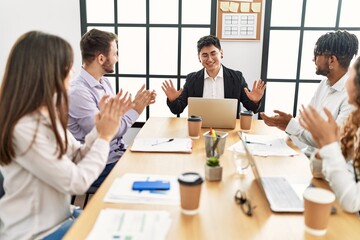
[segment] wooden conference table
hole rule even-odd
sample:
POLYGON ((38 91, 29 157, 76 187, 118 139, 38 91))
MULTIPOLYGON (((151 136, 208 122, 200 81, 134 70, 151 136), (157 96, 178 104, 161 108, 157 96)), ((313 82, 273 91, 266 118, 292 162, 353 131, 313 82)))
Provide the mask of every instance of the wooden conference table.
MULTIPOLYGON (((104 203, 103 198, 115 178, 127 173, 138 173, 176 175, 189 171, 196 171, 204 176, 205 153, 203 137, 193 141, 193 150, 192 154, 168 153, 136 153, 128 150, 117 164, 111 173, 90 201, 83 212, 64 238, 72 240, 85 239, 92 228, 101 209, 108 208, 154 210, 165 210, 170 212, 172 222, 166 239, 204 239, 208 240, 215 239, 358 239, 360 235, 360 220, 358 216, 344 212, 336 201, 337 214, 331 216, 327 234, 321 238, 310 235, 304 231, 304 223, 303 214, 295 213, 273 213, 270 209, 263 194, 257 184, 250 169, 245 178, 240 178, 235 172, 231 152, 226 151, 221 158, 221 164, 223 168, 223 177, 221 182, 212 182, 204 181, 200 202, 199 214, 194 216, 183 215, 180 210, 180 206, 125 204, 104 203), (238 188, 245 189, 247 196, 256 207, 252 217, 246 216, 242 211, 240 206, 235 203, 234 195, 238 188)), ((262 176, 284 176, 292 183, 312 183, 316 186, 328 188, 326 181, 312 179, 307 158, 302 154, 292 157, 255 157, 262 176)), ((138 134, 139 137, 187 137, 187 123, 186 118, 165 118, 153 117, 148 120, 138 134)), ((265 134, 273 134, 284 136, 282 131, 268 127, 261 120, 254 120, 252 129, 250 133, 265 134)), ((239 120, 234 130, 223 130, 229 133, 226 142, 226 148, 239 141, 237 133, 239 129, 239 120)), ((202 128, 203 133, 209 129, 202 128)))

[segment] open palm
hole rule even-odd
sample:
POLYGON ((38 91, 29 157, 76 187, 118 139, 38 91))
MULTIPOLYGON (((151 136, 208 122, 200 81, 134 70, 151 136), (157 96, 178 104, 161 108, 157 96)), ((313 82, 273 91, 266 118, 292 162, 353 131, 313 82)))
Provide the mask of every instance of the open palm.
POLYGON ((169 81, 165 80, 162 85, 162 89, 166 95, 170 102, 171 102, 178 98, 182 92, 184 90, 181 88, 178 90, 176 90, 174 86, 172 81, 170 79, 169 81))
POLYGON ((261 80, 255 80, 251 92, 246 88, 244 88, 245 92, 249 99, 255 103, 258 103, 261 99, 264 94, 265 88, 266 88, 266 84, 261 80))

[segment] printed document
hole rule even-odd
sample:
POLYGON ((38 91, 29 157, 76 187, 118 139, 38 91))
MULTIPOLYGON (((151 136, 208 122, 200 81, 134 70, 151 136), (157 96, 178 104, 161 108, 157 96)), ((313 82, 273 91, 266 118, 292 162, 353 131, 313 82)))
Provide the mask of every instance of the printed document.
POLYGON ((131 151, 150 152, 176 152, 191 153, 192 149, 192 139, 190 138, 135 138, 133 143, 130 149, 131 151))
POLYGON ((100 239, 105 240, 123 239, 140 240, 161 240, 166 239, 166 235, 171 224, 170 214, 165 211, 156 211, 124 210, 107 208, 101 211, 90 233, 87 238, 87 240, 96 240, 100 239))
MULTIPOLYGON (((247 134, 243 133, 242 135, 250 151, 253 155, 262 156, 292 156, 300 154, 287 145, 284 139, 282 138, 267 135, 247 134)), ((240 141, 227 148, 231 151, 246 152, 241 141, 240 141)))
POLYGON ((146 204, 157 204, 180 205, 180 199, 179 184, 176 176, 146 174, 145 174, 126 173, 121 177, 115 179, 104 198, 104 202, 123 203, 146 204), (170 190, 132 190, 132 186, 135 181, 158 181, 156 180, 166 181, 170 181, 170 190))

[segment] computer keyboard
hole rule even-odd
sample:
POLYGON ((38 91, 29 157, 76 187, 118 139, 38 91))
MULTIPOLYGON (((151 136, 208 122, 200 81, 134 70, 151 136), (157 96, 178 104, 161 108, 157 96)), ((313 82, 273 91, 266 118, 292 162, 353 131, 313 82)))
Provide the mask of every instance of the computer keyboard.
POLYGON ((272 208, 279 210, 283 209, 284 211, 288 211, 292 209, 303 209, 303 201, 299 197, 286 179, 281 177, 261 177, 262 184, 265 192, 272 208))

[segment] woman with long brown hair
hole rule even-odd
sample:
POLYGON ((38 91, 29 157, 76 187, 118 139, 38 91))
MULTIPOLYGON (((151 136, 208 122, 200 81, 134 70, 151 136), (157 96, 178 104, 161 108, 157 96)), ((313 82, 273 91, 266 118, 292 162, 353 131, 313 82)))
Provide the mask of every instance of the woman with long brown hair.
POLYGON ((67 120, 68 112, 67 87, 73 62, 73 51, 69 43, 60 37, 36 31, 32 31, 22 35, 16 42, 11 51, 7 63, 0 92, 0 170, 4 178, 4 186, 5 194, 0 200, 0 239, 60 239, 72 224, 73 210, 70 205, 70 195, 75 194, 83 194, 100 174, 106 164, 109 148, 109 143, 118 129, 122 115, 128 110, 131 104, 131 96, 118 94, 116 98, 103 98, 100 103, 101 107, 100 113, 95 116, 96 127, 87 136, 84 145, 79 144, 67 130, 67 120))
POLYGON ((324 176, 329 182, 332 188, 339 200, 343 208, 347 211, 352 212, 356 212, 360 210, 360 183, 358 182, 360 178, 360 100, 360 57, 355 62, 350 70, 350 76, 346 83, 346 88, 349 98, 348 102, 356 108, 349 116, 340 130, 334 119, 326 108, 324 109, 327 119, 322 118, 320 114, 311 106, 302 109, 301 114, 300 122, 303 127, 310 131, 314 139, 320 150, 316 152, 312 155, 312 161, 319 161, 321 168, 316 171, 321 170, 324 176))

